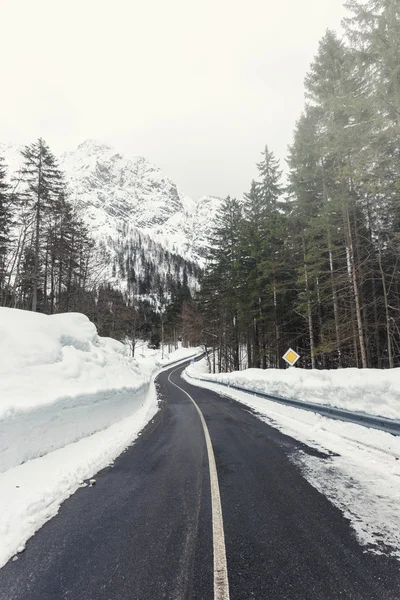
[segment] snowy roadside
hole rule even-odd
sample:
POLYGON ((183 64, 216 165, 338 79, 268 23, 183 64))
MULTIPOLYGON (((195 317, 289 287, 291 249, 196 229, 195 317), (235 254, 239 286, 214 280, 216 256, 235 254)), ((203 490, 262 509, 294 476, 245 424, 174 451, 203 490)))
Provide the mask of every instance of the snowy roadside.
POLYGON ((400 419, 400 368, 387 370, 371 369, 357 369, 353 368, 333 370, 308 370, 299 368, 277 369, 252 369, 230 373, 212 374, 197 371, 197 376, 204 376, 217 382, 243 387, 255 392, 259 392, 282 398, 302 400, 369 414, 394 419, 400 419))
POLYGON ((62 502, 76 491, 80 485, 110 463, 137 438, 143 428, 154 416, 159 407, 154 382, 155 376, 170 364, 182 361, 198 353, 195 348, 181 348, 161 359, 161 352, 144 348, 137 360, 130 358, 123 345, 114 340, 99 337, 93 324, 83 315, 75 314, 46 316, 10 309, 0 309, 0 484, 0 567, 19 551, 23 550, 26 542, 44 523, 56 514, 62 502))
MULTIPOLYGON (((309 412, 275 403, 238 390, 223 388, 217 384, 192 379, 184 372, 183 377, 188 383, 213 390, 219 394, 235 399, 255 411, 260 419, 301 442, 326 454, 329 458, 319 458, 302 452, 292 457, 309 483, 326 496, 350 521, 358 540, 367 550, 377 553, 386 553, 400 558, 400 437, 394 437, 389 434, 353 424, 338 421, 309 412)), ((186 369, 194 377, 208 376, 206 363, 204 360, 186 369)))
POLYGON ((101 431, 38 458, 33 459, 0 474, 0 568, 13 556, 24 549, 26 541, 51 518, 56 515, 61 504, 79 488, 88 479, 115 460, 120 453, 136 439, 140 431, 157 412, 157 402, 155 390, 153 387, 146 402, 136 413, 101 431))

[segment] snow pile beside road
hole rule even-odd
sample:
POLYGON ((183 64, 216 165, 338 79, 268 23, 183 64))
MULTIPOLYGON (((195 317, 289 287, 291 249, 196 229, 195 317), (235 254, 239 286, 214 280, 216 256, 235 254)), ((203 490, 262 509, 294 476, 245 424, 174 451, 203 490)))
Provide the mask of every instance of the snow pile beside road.
MULTIPOLYGON (((112 463, 140 434, 141 429, 152 419, 157 411, 157 400, 154 385, 150 391, 145 403, 133 414, 103 430, 38 458, 34 459, 0 474, 0 569, 11 558, 25 548, 25 543, 50 519, 56 515, 63 501, 76 492, 79 487, 88 485, 87 481, 98 472, 112 463)), ((15 444, 24 443, 19 440, 14 440, 15 444)), ((93 510, 97 510, 94 499, 93 510)))
POLYGON ((188 376, 211 379, 212 381, 241 387, 251 391, 259 392, 283 398, 287 398, 317 403, 394 419, 400 419, 400 368, 388 370, 350 368, 337 370, 307 370, 298 368, 278 369, 249 369, 239 372, 215 374, 209 374, 204 364, 201 366, 197 363, 188 368, 188 376))
POLYGON ((196 354, 195 348, 181 348, 162 359, 161 352, 147 349, 137 360, 128 356, 125 346, 116 340, 99 337, 95 327, 84 315, 71 313, 50 316, 0 307, 0 567, 50 518, 56 514, 61 503, 77 489, 82 481, 89 478, 112 461, 135 439, 139 432, 156 413, 158 404, 153 378, 163 367, 196 354))
POLYGON ((0 473, 26 461, 43 455, 104 429, 137 411, 145 400, 152 370, 140 368, 135 360, 127 356, 124 345, 115 340, 99 337, 95 327, 84 315, 71 313, 50 316, 0 307, 0 354, 2 358, 0 365, 0 473))
POLYGON ((74 397, 82 393, 95 394, 106 389, 138 388, 144 381, 135 362, 127 356, 124 345, 113 339, 99 337, 95 326, 84 314, 70 313, 49 316, 15 309, 0 308, 0 353, 2 358, 0 366, 1 386, 0 419, 16 412, 28 411, 39 406, 43 407, 54 402, 61 397, 74 397))

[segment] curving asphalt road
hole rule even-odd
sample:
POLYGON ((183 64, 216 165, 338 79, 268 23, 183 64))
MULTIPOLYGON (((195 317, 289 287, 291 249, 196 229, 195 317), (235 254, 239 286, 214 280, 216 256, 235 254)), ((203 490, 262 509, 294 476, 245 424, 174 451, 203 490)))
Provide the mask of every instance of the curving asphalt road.
POLYGON ((327 499, 306 482, 290 457, 300 451, 316 453, 264 423, 242 405, 204 389, 191 386, 180 378, 181 366, 162 373, 156 380, 163 407, 137 440, 112 466, 98 473, 95 487, 82 488, 63 504, 58 515, 44 526, 28 543, 24 553, 0 570, 0 600, 214 600, 213 538, 209 462, 202 423, 191 396, 204 416, 211 439, 217 469, 223 520, 230 600, 400 600, 400 563, 386 557, 366 554, 358 544, 346 519, 327 499), (189 396, 172 384, 185 390, 189 396))

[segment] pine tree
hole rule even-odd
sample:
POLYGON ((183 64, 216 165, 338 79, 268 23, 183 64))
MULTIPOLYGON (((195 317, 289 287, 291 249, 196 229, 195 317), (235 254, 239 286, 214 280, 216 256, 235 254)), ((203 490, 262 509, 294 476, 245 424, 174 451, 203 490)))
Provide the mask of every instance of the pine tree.
POLYGON ((266 282, 263 265, 266 254, 266 246, 268 238, 269 218, 269 207, 264 203, 264 199, 257 183, 253 180, 248 194, 245 195, 243 208, 244 220, 241 232, 241 246, 242 258, 245 276, 245 284, 242 290, 241 304, 243 315, 247 317, 247 344, 248 366, 260 367, 262 359, 261 353, 262 339, 262 328, 264 297, 266 282))
POLYGON ((284 191, 281 183, 282 173, 279 166, 279 162, 275 157, 273 153, 269 149, 266 145, 263 154, 263 160, 257 164, 257 166, 260 176, 260 180, 255 184, 258 190, 262 199, 263 205, 263 211, 274 212, 277 208, 278 201, 284 191))
POLYGON ((282 172, 278 161, 266 145, 262 161, 257 164, 260 178, 256 185, 263 202, 263 211, 266 221, 265 225, 268 232, 264 257, 261 262, 261 268, 267 279, 263 282, 265 298, 263 310, 265 315, 263 339, 263 367, 267 368, 267 352, 266 348, 267 336, 269 340, 269 362, 275 366, 279 364, 281 351, 280 342, 280 322, 278 304, 280 271, 282 266, 282 251, 283 247, 282 240, 283 232, 286 226, 286 221, 280 201, 284 190, 282 183, 282 172))
POLYGON ((59 196, 63 190, 63 184, 62 175, 57 166, 56 160, 44 140, 40 138, 37 142, 25 147, 21 153, 24 159, 24 164, 21 173, 25 186, 25 198, 33 211, 34 226, 33 237, 34 267, 32 275, 32 298, 31 307, 32 311, 36 311, 38 306, 38 296, 39 288, 43 274, 43 265, 44 261, 42 243, 45 239, 48 231, 48 220, 59 196))
POLYGON ((389 295, 393 288, 391 284, 398 275, 397 264, 398 241, 396 229, 399 221, 398 217, 400 210, 399 192, 400 168, 400 7, 397 0, 369 0, 363 3, 353 0, 345 4, 352 14, 344 20, 346 30, 359 64, 364 67, 366 84, 368 84, 372 116, 368 144, 363 155, 363 167, 357 182, 363 192, 364 202, 363 208, 368 217, 368 227, 371 243, 377 240, 375 247, 375 256, 376 264, 372 282, 376 345, 380 351, 381 342, 379 334, 380 326, 385 332, 383 344, 386 348, 388 365, 394 367, 394 354, 393 347, 396 335, 395 323, 398 301, 395 297, 389 300, 389 295), (383 306, 379 308, 379 296, 381 292, 383 296, 383 306), (383 323, 380 315, 384 316, 383 323))
POLYGON ((354 351, 364 368, 368 365, 365 329, 367 317, 367 304, 361 284, 364 278, 359 232, 364 227, 363 216, 359 208, 359 197, 355 184, 357 168, 362 160, 363 148, 366 143, 368 127, 366 119, 369 114, 369 105, 365 103, 366 93, 363 78, 364 72, 359 67, 354 55, 333 32, 328 31, 320 43, 318 54, 306 79, 306 88, 308 96, 319 112, 320 121, 319 150, 321 154, 321 165, 324 165, 324 192, 327 199, 334 198, 337 212, 342 216, 343 243, 346 250, 346 256, 350 301, 351 321, 354 332, 354 351))
POLYGON ((205 316, 205 333, 207 344, 213 347, 213 358, 218 347, 218 368, 230 370, 232 368, 239 369, 240 358, 239 345, 239 302, 241 269, 240 242, 241 238, 242 210, 240 203, 236 199, 227 197, 223 202, 218 212, 216 222, 209 241, 210 249, 207 268, 202 287, 202 303, 205 316))
POLYGON ((282 245, 282 231, 285 219, 279 201, 283 191, 281 180, 282 174, 279 167, 279 162, 266 145, 263 155, 263 159, 257 166, 261 179, 252 182, 250 192, 244 198, 244 223, 242 239, 242 246, 244 253, 244 263, 248 272, 246 289, 248 300, 247 308, 250 319, 248 333, 248 351, 249 365, 266 368, 271 363, 275 365, 279 364, 280 344, 280 327, 278 315, 278 284, 282 245))
POLYGON ((396 135, 400 137, 400 6, 397 0, 369 0, 362 2, 355 0, 350 0, 344 5, 353 15, 344 19, 348 37, 359 54, 360 61, 366 64, 370 69, 375 85, 376 102, 379 108, 379 112, 384 113, 397 129, 396 135))

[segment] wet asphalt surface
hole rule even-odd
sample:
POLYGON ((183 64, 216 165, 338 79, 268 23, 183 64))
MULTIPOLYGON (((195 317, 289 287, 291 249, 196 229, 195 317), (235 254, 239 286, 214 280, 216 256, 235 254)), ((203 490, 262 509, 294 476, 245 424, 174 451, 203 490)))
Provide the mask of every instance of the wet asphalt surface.
MULTIPOLYGON (((168 381, 168 376, 192 395, 203 413, 209 429, 217 464, 223 516, 231 600, 400 600, 400 563, 394 559, 368 553, 358 544, 349 523, 337 509, 305 480, 291 458, 301 451, 316 455, 315 451, 286 436, 257 418, 250 410, 236 402, 207 390, 192 386, 180 378, 181 368, 162 372, 156 381, 163 406, 137 440, 109 467, 96 474, 96 486, 81 488, 63 504, 58 515, 43 526, 27 544, 25 552, 0 570, 0 600, 213 600, 213 561, 210 490, 207 454, 201 422, 190 399, 168 381)), ((328 456, 317 454, 321 460, 331 460, 328 456)))

